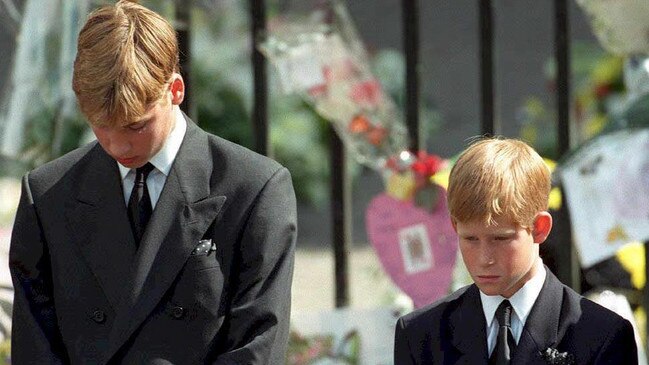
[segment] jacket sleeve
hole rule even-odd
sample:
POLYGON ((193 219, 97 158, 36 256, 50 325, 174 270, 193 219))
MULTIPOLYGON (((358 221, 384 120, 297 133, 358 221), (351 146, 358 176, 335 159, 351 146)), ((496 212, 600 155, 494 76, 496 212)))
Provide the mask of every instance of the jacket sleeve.
POLYGON ((620 326, 611 331, 611 333, 602 347, 593 364, 611 364, 638 365, 638 355, 633 328, 630 322, 626 320, 622 320, 620 326))
POLYGON ((215 364, 284 364, 288 340, 294 255, 297 231, 295 195, 288 170, 281 168, 268 180, 258 196, 244 227, 235 265, 230 310, 224 323, 226 351, 216 359, 215 364))
POLYGON ((23 179, 21 197, 16 216, 11 239, 9 258, 9 266, 15 293, 13 306, 11 347, 13 364, 55 364, 70 363, 59 331, 53 295, 50 265, 46 243, 39 222, 29 184, 28 174, 23 179))

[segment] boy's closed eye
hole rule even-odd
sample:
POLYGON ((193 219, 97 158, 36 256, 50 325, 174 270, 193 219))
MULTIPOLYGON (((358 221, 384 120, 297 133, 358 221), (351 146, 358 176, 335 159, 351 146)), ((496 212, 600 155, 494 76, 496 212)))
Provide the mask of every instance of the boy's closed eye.
POLYGON ((131 123, 126 126, 129 130, 134 131, 142 130, 147 125, 149 121, 147 120, 143 120, 145 121, 142 121, 131 123))

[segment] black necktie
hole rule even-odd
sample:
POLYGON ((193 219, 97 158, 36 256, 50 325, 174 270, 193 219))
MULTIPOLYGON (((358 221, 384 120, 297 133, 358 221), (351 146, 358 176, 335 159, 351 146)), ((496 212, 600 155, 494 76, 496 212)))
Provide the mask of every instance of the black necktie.
POLYGON ((143 166, 136 169, 136 175, 134 184, 128 204, 128 214, 133 234, 135 239, 136 245, 139 245, 141 239, 147 224, 152 214, 152 206, 146 182, 147 177, 154 167, 152 164, 148 163, 143 166))
POLYGON ((495 316, 498 322, 499 326, 496 345, 490 358, 489 363, 491 365, 509 365, 511 360, 511 355, 516 346, 511 329, 511 322, 512 306, 508 300, 504 300, 499 306, 496 312, 495 316))

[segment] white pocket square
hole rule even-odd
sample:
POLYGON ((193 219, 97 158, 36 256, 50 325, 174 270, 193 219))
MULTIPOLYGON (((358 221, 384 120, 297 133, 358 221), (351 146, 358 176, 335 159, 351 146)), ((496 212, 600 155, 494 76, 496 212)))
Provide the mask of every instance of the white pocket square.
POLYGON ((216 244, 211 240, 213 239, 202 239, 191 253, 192 256, 199 255, 209 255, 210 252, 216 251, 216 244))

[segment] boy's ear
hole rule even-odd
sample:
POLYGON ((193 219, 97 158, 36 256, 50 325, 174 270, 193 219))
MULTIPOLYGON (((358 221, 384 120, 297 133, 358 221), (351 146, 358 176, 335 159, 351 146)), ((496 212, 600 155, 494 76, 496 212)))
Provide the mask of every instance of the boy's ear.
POLYGON ((175 72, 172 76, 170 88, 171 96, 171 100, 173 105, 180 105, 184 99, 185 89, 184 81, 181 75, 175 72))
POLYGON ((552 216, 546 211, 542 211, 536 214, 533 224, 532 234, 534 242, 539 244, 544 242, 548 236, 551 230, 552 226, 552 216))

